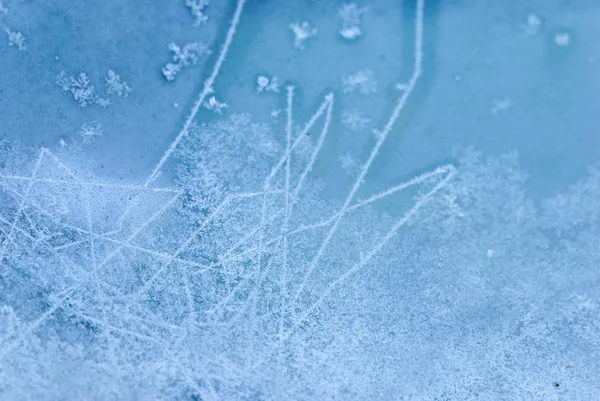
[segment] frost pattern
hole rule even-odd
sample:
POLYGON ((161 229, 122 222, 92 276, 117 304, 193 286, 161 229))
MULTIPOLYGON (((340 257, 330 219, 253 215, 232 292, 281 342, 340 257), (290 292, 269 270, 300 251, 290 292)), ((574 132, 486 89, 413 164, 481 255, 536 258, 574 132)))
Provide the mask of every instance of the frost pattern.
POLYGON ((373 71, 369 69, 358 70, 355 74, 350 74, 342 78, 343 89, 344 93, 353 93, 358 92, 361 94, 366 95, 373 94, 377 92, 377 83, 375 79, 373 71))
POLYGON ((121 79, 121 77, 112 70, 108 70, 107 77, 105 78, 107 90, 108 94, 111 95, 115 94, 120 97, 126 97, 131 93, 131 89, 127 83, 121 79))
POLYGON ((56 84, 65 92, 71 92, 74 99, 78 102, 81 107, 86 107, 88 104, 96 102, 97 98, 94 87, 85 73, 81 72, 77 78, 73 77, 68 77, 64 71, 56 77, 56 84))
POLYGON ((341 120, 344 125, 351 130, 356 132, 365 129, 371 121, 371 119, 365 116, 361 110, 357 109, 343 111, 341 116, 341 120))
POLYGON ((554 37, 554 42, 559 46, 567 46, 570 44, 571 38, 569 33, 563 32, 558 32, 554 37))
POLYGON ((103 132, 102 128, 100 123, 96 121, 91 121, 93 122, 88 122, 83 124, 78 133, 78 134, 82 139, 84 144, 88 144, 95 140, 98 137, 102 136, 103 132))
POLYGON ((185 0, 185 4, 190 10, 195 19, 194 25, 202 25, 207 23, 208 19, 205 13, 205 8, 210 4, 209 0, 185 0))
MULTIPOLYGON (((332 139, 337 96, 330 92, 307 118, 296 116, 296 87, 287 85, 281 127, 254 122, 248 114, 234 114, 199 124, 193 121, 203 105, 218 105, 213 88, 234 36, 245 2, 239 0, 217 61, 178 133, 143 183, 101 180, 70 149, 54 153, 44 148, 32 155, 12 143, 0 140, 0 394, 7 399, 84 399, 305 400, 470 399, 556 399, 558 387, 568 399, 592 400, 600 390, 597 380, 599 344, 597 281, 600 189, 597 166, 569 190, 544 202, 538 210, 524 188, 526 177, 515 153, 487 159, 471 149, 457 153, 457 163, 439 166, 375 192, 368 192, 372 167, 421 77, 424 0, 415 1, 414 68, 390 115, 361 157, 347 153, 339 159, 351 182, 340 203, 330 203, 321 196, 323 185, 313 173, 332 139), (175 161, 176 186, 167 188, 156 183, 167 161, 175 161), (398 200, 397 214, 382 213, 379 203, 398 200)), ((62 77, 59 85, 80 98, 94 88, 81 74, 79 79, 62 77)), ((350 92, 363 91, 363 79, 352 79, 350 92)))
POLYGON ((78 103, 80 107, 86 107, 91 104, 97 104, 105 108, 110 105, 110 100, 106 98, 101 97, 96 93, 95 88, 86 74, 82 72, 76 78, 72 76, 68 77, 64 70, 56 77, 56 84, 61 88, 63 92, 71 92, 74 100, 78 103))
POLYGON ((338 31, 342 37, 352 40, 362 35, 361 22, 362 15, 367 11, 367 7, 360 7, 355 3, 344 3, 338 11, 338 13, 342 21, 342 28, 338 31))
POLYGON ((169 43, 169 49, 173 54, 172 58, 173 62, 167 64, 163 67, 162 72, 164 76, 169 82, 174 80, 177 74, 184 66, 195 65, 202 59, 207 57, 212 53, 208 46, 201 42, 193 42, 183 46, 183 48, 174 43, 169 43))
POLYGON ((218 114, 222 114, 224 109, 228 109, 228 105, 224 102, 220 102, 217 100, 215 96, 212 96, 203 104, 206 109, 211 110, 218 114))
MULTIPOLYGON (((12 31, 8 28, 4 26, 4 30, 8 38, 9 44, 9 46, 13 47, 13 46, 17 48, 18 50, 22 51, 26 50, 25 43, 25 39, 24 35, 20 32, 12 31)), ((2 8, 0 3, 0 12, 2 8)))
POLYGON ((265 76, 258 76, 257 79, 257 86, 256 91, 260 93, 261 92, 272 92, 279 93, 279 82, 277 77, 269 78, 265 76))
POLYGON ((294 36, 294 48, 301 50, 305 48, 305 41, 311 37, 315 36, 317 33, 317 29, 312 26, 308 21, 304 21, 300 23, 298 22, 291 23, 288 28, 293 32, 294 36))
POLYGON ((540 17, 535 14, 529 14, 527 18, 527 22, 526 23, 521 25, 521 29, 529 36, 533 36, 538 34, 541 26, 541 21, 540 17))

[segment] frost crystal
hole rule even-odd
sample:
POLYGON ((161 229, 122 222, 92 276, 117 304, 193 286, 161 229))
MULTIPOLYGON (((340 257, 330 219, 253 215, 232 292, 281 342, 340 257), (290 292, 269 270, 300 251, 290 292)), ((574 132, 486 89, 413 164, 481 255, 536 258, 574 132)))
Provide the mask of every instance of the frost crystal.
POLYGON ((531 36, 535 35, 539 32, 541 25, 541 20, 538 16, 534 14, 530 14, 527 18, 527 22, 521 26, 522 30, 528 35, 531 36))
POLYGON ((344 93, 352 93, 359 92, 364 95, 372 94, 377 92, 377 83, 374 77, 373 71, 369 69, 364 69, 352 74, 348 75, 342 78, 343 90, 344 93))
POLYGON ((279 91, 279 85, 278 78, 274 77, 270 79, 268 77, 264 76, 259 76, 257 79, 257 92, 274 92, 278 93, 279 91))
POLYGON ((92 142, 96 138, 102 136, 103 132, 102 128, 100 123, 96 121, 91 121, 93 122, 84 123, 78 132, 78 135, 82 137, 84 144, 88 144, 92 142))
POLYGON ((180 64, 178 64, 168 63, 163 67, 162 72, 164 76, 169 82, 174 80, 176 76, 176 75, 181 69, 182 68, 180 64))
POLYGON ((194 42, 184 45, 182 48, 174 43, 169 44, 169 48, 173 53, 173 61, 184 66, 191 64, 196 65, 201 59, 210 55, 211 51, 205 43, 201 42, 194 42))
POLYGON ((371 119, 365 116, 364 116, 363 112, 357 109, 350 109, 352 110, 347 110, 342 113, 341 118, 342 123, 348 128, 355 132, 363 130, 371 121, 371 119))
POLYGON ((111 103, 110 99, 100 97, 96 97, 95 102, 97 104, 103 108, 107 108, 111 103))
POLYGON ((169 43, 169 49, 173 54, 172 58, 173 62, 168 63, 161 69, 164 76, 169 82, 174 80, 178 72, 185 66, 190 64, 195 65, 203 58, 208 57, 212 52, 206 44, 202 42, 195 42, 184 45, 183 48, 174 43, 169 43))
POLYGON ((349 175, 353 175, 357 172, 359 171, 359 165, 358 163, 353 156, 349 153, 345 153, 344 155, 340 156, 339 160, 341 168, 349 175))
POLYGON ((209 0, 185 0, 185 4, 190 10, 195 19, 194 25, 199 25, 204 24, 209 20, 205 13, 204 9, 210 4, 209 0))
MULTIPOLYGON (((68 77, 64 71, 56 77, 56 84, 65 92, 71 92, 74 98, 82 108, 94 103, 104 108, 108 107, 111 104, 109 99, 98 96, 93 85, 92 86, 90 80, 85 73, 81 72, 77 78, 73 77, 68 77)), ((125 88, 130 91, 129 87, 124 83, 125 86, 121 89, 126 97, 125 88)), ((119 78, 117 74, 115 78, 119 78)), ((108 77, 107 79, 107 86, 108 84, 108 77)), ((111 93, 109 87, 109 94, 111 93)))
POLYGON ((311 26, 308 21, 304 21, 300 23, 293 23, 289 25, 289 29, 293 32, 295 37, 294 40, 294 47, 297 49, 304 49, 304 42, 309 38, 317 34, 317 29, 311 26))
POLYGON ((109 95, 115 94, 120 97, 127 97, 131 91, 131 89, 126 82, 121 79, 121 77, 112 70, 108 70, 107 77, 105 78, 106 82, 107 91, 109 95))
POLYGON ((499 113, 508 109, 512 106, 512 100, 508 98, 503 98, 505 99, 495 100, 492 108, 491 111, 493 115, 498 115, 499 113))
POLYGON ((367 7, 360 7, 355 3, 346 3, 338 10, 338 14, 342 20, 342 27, 339 32, 341 36, 347 39, 354 39, 362 35, 361 22, 361 16, 367 11, 367 7))
POLYGON ((64 71, 57 76, 56 84, 65 92, 71 92, 74 98, 82 108, 91 103, 95 103, 98 98, 93 85, 92 86, 90 80, 85 73, 81 72, 77 78, 73 77, 68 77, 64 71))
POLYGON ((228 108, 228 105, 224 102, 220 102, 213 96, 212 96, 204 103, 204 107, 217 113, 218 114, 222 114, 222 110, 228 108))
MULTIPOLYGON (((18 50, 22 51, 26 49, 25 44, 25 37, 21 34, 23 33, 19 32, 12 31, 6 27, 5 26, 4 30, 7 35, 9 43, 9 46, 13 47, 13 46, 17 48, 18 50)), ((0 6, 1 8, 1 3, 0 6)))
POLYGON ((554 37, 554 42, 559 46, 568 46, 570 43, 570 37, 569 33, 561 32, 562 33, 557 33, 554 37))

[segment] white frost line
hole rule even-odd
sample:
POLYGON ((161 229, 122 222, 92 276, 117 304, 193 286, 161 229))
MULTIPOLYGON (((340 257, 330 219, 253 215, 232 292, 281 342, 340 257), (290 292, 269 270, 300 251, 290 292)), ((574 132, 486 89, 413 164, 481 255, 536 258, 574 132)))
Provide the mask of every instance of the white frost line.
MULTIPOLYGON (((424 173, 409 180, 391 187, 357 203, 347 209, 347 212, 353 211, 390 196, 397 192, 426 181, 441 174, 448 173, 454 169, 454 165, 448 165, 438 166, 435 170, 424 173)), ((261 227, 256 227, 251 231, 237 243, 227 250, 219 262, 203 266, 208 269, 213 268, 221 265, 226 262, 235 260, 247 254, 255 253, 258 247, 251 247, 238 253, 234 253, 235 250, 250 239, 261 227)), ((333 223, 338 215, 337 212, 327 219, 308 225, 304 225, 286 232, 289 237, 305 231, 321 228, 333 223)), ((285 209, 282 209, 270 215, 266 223, 270 223, 284 213, 285 209)), ((283 238, 282 234, 280 236, 267 240, 264 245, 269 245, 278 244, 283 238)), ((240 282, 241 285, 251 278, 251 275, 240 282)))
MULTIPOLYGON (((79 265, 77 265, 69 259, 57 252, 61 247, 54 247, 49 244, 45 239, 41 238, 36 238, 19 227, 15 227, 15 231, 16 230, 28 238, 33 242, 37 242, 47 247, 49 251, 55 255, 59 260, 61 262, 60 266, 67 271, 71 273, 73 272, 73 267, 68 265, 70 264, 77 267, 83 272, 81 273, 87 274, 87 271, 83 270, 79 265)), ((23 198, 23 196, 5 184, 3 185, 5 189, 11 192, 17 196, 23 198)), ((26 212, 24 210, 22 214, 28 221, 31 227, 33 227, 33 223, 26 212)), ((10 226, 10 222, 5 219, 0 215, 0 221, 10 226)), ((29 201, 30 205, 32 202, 30 199, 29 201)), ((39 206, 31 205, 37 208, 39 206)), ((80 242, 88 242, 86 240, 80 242)), ((43 213, 50 215, 48 213, 44 212, 43 213)))
MULTIPOLYGON (((311 156, 310 160, 307 164, 297 184, 293 194, 294 202, 293 204, 295 204, 297 197, 308 174, 312 169, 322 148, 324 142, 327 135, 329 131, 329 127, 332 119, 332 114, 334 103, 334 97, 331 93, 325 96, 326 108, 326 115, 324 124, 316 147, 311 156)), ((304 132, 301 134, 303 136, 304 132)))
POLYGON ((127 336, 129 336, 154 343, 162 346, 166 346, 165 342, 143 334, 126 329, 121 328, 111 325, 108 323, 86 314, 82 313, 76 313, 75 315, 80 318, 89 322, 96 325, 102 326, 106 329, 112 332, 121 334, 127 336))
MULTIPOLYGON (((179 193, 175 195, 157 211, 124 241, 117 240, 109 237, 105 234, 97 234, 85 229, 62 222, 56 223, 62 227, 75 231, 83 235, 87 235, 92 238, 120 245, 120 246, 107 255, 105 259, 97 265, 97 269, 102 268, 107 263, 125 247, 134 250, 146 253, 150 255, 162 258, 170 258, 172 255, 159 252, 134 245, 130 242, 153 221, 158 217, 174 203, 181 194, 179 193)), ((27 203, 45 215, 52 217, 54 216, 29 198, 27 203)), ((177 261, 188 265, 202 268, 207 270, 212 268, 212 266, 204 265, 176 258, 177 261)), ((90 241, 86 239, 63 245, 58 247, 54 247, 47 245, 50 249, 58 250, 90 241)), ((6 188, 18 196, 23 196, 8 187, 6 188)))
MULTIPOLYGON (((290 152, 293 152, 296 147, 306 136, 306 135, 315 124, 318 119, 324 114, 327 108, 332 106, 333 98, 333 94, 329 92, 325 97, 323 101, 320 105, 317 111, 311 116, 309 120, 305 125, 301 132, 298 134, 291 147, 290 152)), ((268 185, 272 179, 286 161, 288 154, 287 151, 280 159, 276 165, 272 169, 268 177, 266 177, 264 185, 268 185)))
MULTIPOLYGON (((290 158, 294 149, 306 135, 320 117, 327 111, 327 116, 322 137, 326 131, 331 119, 331 112, 333 104, 333 94, 329 93, 320 105, 318 109, 311 117, 302 131, 297 136, 293 144, 282 156, 277 164, 273 166, 269 174, 265 179, 263 186, 264 196, 261 211, 261 220, 259 226, 259 233, 256 265, 259 272, 258 281, 253 290, 251 298, 256 299, 256 293, 259 291, 266 274, 266 270, 261 272, 262 256, 263 252, 264 230, 267 219, 267 194, 269 190, 271 181, 288 158, 290 158)), ((296 196, 308 171, 314 162, 315 154, 319 152, 323 138, 322 138, 308 166, 300 180, 293 195, 296 196)), ((254 313, 256 300, 254 301, 250 314, 254 313)))
MULTIPOLYGON (((398 219, 394 225, 383 238, 383 241, 379 242, 372 250, 353 267, 330 284, 320 298, 309 307, 300 318, 295 321, 290 329, 285 336, 285 342, 295 333, 297 328, 311 316, 330 294, 346 280, 363 268, 385 245, 408 220, 436 193, 448 182, 452 179, 455 173, 456 169, 453 165, 447 165, 436 169, 447 173, 447 176, 443 179, 432 189, 427 193, 402 217, 398 219)), ((266 353, 257 361, 251 367, 255 369, 259 366, 277 349, 274 347, 266 353)))
MULTIPOLYGON (((2 250, 0 252, 0 264, 2 263, 5 256, 8 245, 8 243, 12 241, 12 237, 13 233, 16 228, 26 202, 29 196, 32 186, 33 182, 30 181, 27 185, 25 192, 20 202, 19 207, 16 213, 13 221, 10 225, 10 229, 8 234, 3 242, 2 246, 2 250)), ((42 150, 39 154, 31 174, 31 178, 34 178, 36 176, 44 156, 44 151, 42 150)))
MULTIPOLYGON (((173 196, 157 211, 146 220, 132 233, 128 237, 121 246, 109 253, 104 260, 100 263, 99 267, 103 267, 113 257, 119 253, 124 246, 132 246, 131 241, 148 226, 173 204, 182 194, 182 191, 173 196)), ((108 241, 112 241, 112 239, 102 236, 102 238, 108 241)))
POLYGON ((420 175, 400 184, 391 187, 370 197, 355 204, 347 209, 348 212, 379 200, 412 186, 423 182, 438 175, 448 173, 455 169, 454 165, 449 164, 447 165, 439 166, 434 170, 420 175))
POLYGON ((221 67, 225 60, 240 20, 244 5, 246 0, 238 0, 234 14, 227 33, 226 38, 212 72, 209 78, 205 81, 203 89, 200 93, 198 98, 193 106, 189 115, 188 115, 182 128, 167 150, 151 173, 144 186, 147 186, 153 182, 164 165, 176 148, 179 143, 187 133, 195 117, 203 103, 206 97, 214 91, 213 85, 220 71, 221 67))
MULTIPOLYGON (((249 312, 251 317, 254 313, 254 310, 258 301, 259 286, 255 284, 250 293, 246 302, 242 306, 236 313, 236 315, 232 318, 232 322, 237 320, 242 317, 248 308, 252 307, 253 309, 249 312)), ((247 278, 236 286, 230 293, 227 297, 228 298, 225 303, 221 302, 216 306, 223 308, 234 293, 238 289, 246 282, 248 282, 251 277, 258 272, 254 270, 247 278)), ((263 277, 266 277, 270 270, 275 259, 275 255, 271 255, 267 263, 263 273, 263 277)), ((249 324, 249 329, 252 333, 255 328, 255 322, 253 319, 250 325, 249 324)), ((279 241, 276 245, 279 246, 279 241)))
POLYGON ((34 331, 48 318, 59 308, 62 302, 58 302, 60 303, 54 305, 41 315, 38 319, 31 323, 18 334, 16 339, 9 344, 5 347, 0 350, 0 362, 11 352, 18 348, 27 337, 34 331))
POLYGON ((189 279, 189 275, 187 270, 181 267, 180 270, 183 277, 185 293, 186 295, 186 300, 189 314, 189 318, 192 322, 196 322, 196 313, 194 304, 194 300, 191 293, 189 279))
POLYGON ((119 184, 104 183, 100 182, 80 181, 69 181, 52 179, 36 178, 14 175, 0 175, 0 178, 11 180, 32 181, 32 182, 56 184, 76 186, 88 186, 104 188, 128 189, 135 190, 153 192, 162 192, 177 193, 179 190, 172 188, 151 188, 142 186, 119 184))
POLYGON ((57 165, 58 165, 66 171, 68 175, 69 175, 78 181, 83 181, 82 179, 78 177, 76 173, 67 166, 61 161, 47 148, 42 148, 42 152, 43 152, 54 160, 57 165))
MULTIPOLYGON (((287 86, 287 93, 286 122, 286 153, 289 156, 286 158, 285 177, 285 212, 281 230, 283 237, 281 284, 282 299, 281 300, 281 309, 279 319, 279 333, 280 345, 283 346, 283 339, 284 323, 287 305, 287 269, 288 247, 288 230, 290 210, 290 187, 291 143, 293 120, 293 106, 294 86, 287 86)), ((280 358, 282 358, 282 347, 280 347, 280 358)))
POLYGON ((138 296, 146 292, 168 266, 183 252, 196 237, 200 233, 204 230, 207 225, 233 200, 258 196, 263 193, 244 193, 242 194, 238 194, 234 196, 228 196, 203 222, 174 253, 170 255, 169 259, 150 277, 136 293, 138 296))
POLYGON ((379 152, 385 140, 406 104, 408 99, 412 93, 419 78, 422 72, 422 58, 423 24, 424 0, 417 0, 417 8, 415 20, 415 59, 414 70, 406 89, 400 97, 395 107, 389 120, 381 132, 375 145, 373 148, 367 161, 362 168, 338 215, 331 228, 311 262, 297 291, 292 302, 294 305, 303 291, 331 239, 337 230, 339 223, 346 213, 358 190, 364 181, 366 175, 379 152))
MULTIPOLYGON (((134 250, 146 253, 160 258, 169 259, 172 254, 164 253, 134 245, 131 242, 136 236, 167 209, 172 205, 182 193, 182 191, 174 196, 157 211, 124 241, 119 240, 109 237, 110 233, 97 234, 85 229, 62 222, 56 223, 62 227, 75 231, 83 235, 92 235, 96 239, 120 245, 120 247, 112 251, 97 267, 101 268, 124 248, 128 248, 134 250)), ((220 262, 209 264, 201 264, 176 257, 175 261, 190 266, 201 268, 202 270, 193 273, 201 273, 206 271, 213 270, 222 265, 224 261, 235 259, 239 255, 233 253, 236 248, 240 246, 255 234, 258 229, 257 227, 239 242, 228 250, 220 262)), ((53 247, 48 244, 49 249, 56 251, 90 241, 86 239, 56 247, 53 247)), ((29 205, 33 207, 46 216, 52 217, 53 215, 30 199, 28 201, 29 205)), ((5 184, 6 189, 12 192, 17 196, 22 198, 23 196, 5 184)), ((249 194, 240 194, 231 195, 232 200, 239 197, 245 197, 249 194)), ((283 213, 283 208, 276 215, 269 217, 270 222, 283 213)), ((36 239, 17 227, 20 232, 34 240, 36 239)), ((269 192, 275 194, 283 192, 278 190, 269 192)), ((10 226, 10 223, 1 218, 0 220, 10 226)))
POLYGON ((95 245, 95 235, 93 231, 92 219, 91 212, 91 191, 87 191, 86 196, 85 202, 86 212, 86 217, 88 228, 89 233, 90 251, 90 255, 92 262, 91 268, 93 279, 95 283, 99 292, 99 283, 97 274, 98 266, 97 268, 95 245))
MULTIPOLYGON (((125 242, 107 238, 96 235, 95 234, 95 238, 120 245, 119 252, 124 248, 126 248, 148 254, 156 257, 165 259, 170 260, 173 256, 170 254, 156 251, 147 248, 141 247, 125 242)), ((189 261, 184 259, 179 258, 175 258, 172 260, 182 264, 186 265, 200 268, 204 270, 216 270, 211 266, 189 261)), ((110 255, 97 267, 99 268, 103 267, 114 255, 110 255)), ((118 251, 113 253, 116 254, 118 251)))
POLYGON ((426 203, 430 200, 432 196, 440 190, 455 174, 455 168, 448 169, 448 175, 429 191, 420 199, 415 204, 403 217, 399 219, 378 244, 363 258, 349 270, 337 279, 330 283, 326 290, 317 301, 315 301, 295 323, 290 331, 286 336, 286 339, 289 338, 296 328, 304 322, 323 302, 331 293, 345 281, 365 266, 386 244, 407 221, 426 203))
MULTIPOLYGON (((355 210, 382 199, 406 188, 416 185, 436 176, 447 173, 448 173, 456 168, 450 164, 448 165, 441 166, 430 172, 424 173, 400 184, 391 187, 351 206, 345 211, 348 212, 355 210)), ((312 230, 324 227, 335 221, 335 220, 339 214, 338 212, 327 219, 310 225, 303 225, 295 229, 288 232, 289 236, 309 230, 312 230)), ((266 246, 280 240, 281 236, 270 240, 266 242, 266 246)))
MULTIPOLYGON (((284 153, 276 165, 273 166, 270 172, 265 179, 263 186, 263 198, 261 210, 261 220, 258 226, 259 230, 258 246, 256 260, 257 270, 260 271, 261 267, 261 262, 263 250, 264 230, 267 219, 267 196, 269 192, 271 180, 290 156, 296 146, 304 137, 309 130, 316 122, 325 111, 327 107, 331 105, 331 94, 329 94, 321 104, 316 112, 311 117, 300 134, 296 138, 293 145, 284 153)), ((260 273, 258 280, 258 284, 254 290, 258 290, 264 278, 264 273, 260 273)))
MULTIPOLYGON (((35 321, 22 330, 21 332, 13 342, 6 347, 0 350, 0 362, 9 353, 18 348, 23 341, 58 309, 59 309, 66 300, 70 292, 77 289, 88 281, 90 277, 84 278, 68 288, 56 294, 58 301, 53 305, 35 321)), ((26 196, 22 196, 22 203, 27 201, 47 215, 52 215, 33 203, 33 201, 27 199, 26 196)), ((166 207, 166 205, 148 220, 147 224, 162 212, 166 207)), ((128 238, 128 242, 142 230, 144 226, 142 226, 128 238)), ((100 268, 108 261, 109 257, 108 257, 96 268, 100 268)), ((73 226, 72 228, 77 231, 84 233, 88 232, 73 226)), ((41 152, 36 166, 39 166, 43 152, 41 152)), ((170 200, 172 201, 180 195, 178 194, 170 200)), ((60 260, 65 263, 63 259, 60 260)))
MULTIPOLYGON (((95 186, 103 188, 110 188, 127 189, 154 192, 164 192, 176 194, 176 198, 183 193, 180 189, 167 187, 163 188, 149 188, 146 186, 140 186, 98 182, 86 181, 81 178, 72 170, 59 159, 47 148, 42 148, 43 152, 54 160, 56 164, 67 172, 75 181, 75 182, 63 180, 40 179, 40 182, 45 182, 57 184, 88 186, 95 186)), ((133 205, 133 201, 130 201, 127 207, 118 221, 118 228, 112 232, 102 234, 102 236, 107 236, 118 233, 122 230, 123 219, 126 217, 133 205)), ((4 178, 15 179, 29 179, 28 177, 12 176, 3 176, 4 178)), ((136 199, 139 197, 139 193, 135 198, 136 199)))

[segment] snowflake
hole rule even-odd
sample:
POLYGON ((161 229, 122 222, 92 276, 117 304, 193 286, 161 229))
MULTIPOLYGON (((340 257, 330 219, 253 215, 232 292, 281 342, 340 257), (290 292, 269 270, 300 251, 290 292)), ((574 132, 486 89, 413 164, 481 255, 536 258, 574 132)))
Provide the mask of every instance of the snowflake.
POLYGON ((67 77, 64 71, 57 76, 56 84, 65 92, 71 92, 74 99, 78 102, 81 107, 85 107, 90 103, 94 103, 97 97, 95 91, 93 84, 92 86, 90 80, 85 73, 81 72, 77 78, 71 77, 67 77))
POLYGON ((367 7, 358 7, 356 3, 346 3, 338 10, 338 14, 342 20, 342 27, 339 32, 341 36, 347 39, 354 39, 362 35, 362 30, 360 26, 361 22, 361 16, 367 11, 367 7))
POLYGON ((339 161, 342 168, 348 175, 352 175, 359 171, 359 165, 358 163, 353 156, 349 153, 345 153, 345 154, 339 157, 339 161))
POLYGON ((369 69, 364 69, 352 74, 348 75, 342 78, 343 90, 344 93, 352 93, 359 92, 365 95, 372 94, 377 92, 377 83, 375 80, 373 71, 369 69))
POLYGON ((111 104, 110 99, 100 97, 96 97, 95 102, 95 103, 103 108, 106 108, 111 104))
POLYGON ((126 82, 121 80, 121 77, 112 70, 108 70, 107 78, 105 78, 106 82, 107 91, 109 95, 114 94, 120 97, 127 97, 131 91, 131 89, 126 82))
POLYGON ((278 93, 279 91, 279 84, 277 76, 269 79, 269 78, 265 76, 259 76, 257 79, 257 92, 274 92, 278 93))
POLYGON ((169 82, 174 80, 177 73, 185 66, 190 65, 188 64, 196 65, 202 58, 207 57, 212 53, 208 46, 202 42, 195 42, 184 45, 182 49, 178 44, 170 43, 168 47, 173 54, 172 58, 173 62, 168 63, 163 67, 162 72, 165 77, 169 82))
POLYGON ((56 77, 56 84, 65 92, 71 92, 72 96, 78 103, 80 107, 85 107, 93 103, 105 108, 110 105, 110 100, 102 97, 98 96, 93 85, 92 86, 90 80, 85 73, 81 72, 77 78, 73 77, 68 77, 64 71, 56 77))
POLYGON ((510 98, 506 98, 499 100, 495 100, 492 108, 491 111, 493 115, 497 115, 501 112, 506 110, 512 106, 512 102, 510 98))
POLYGON ((272 110, 270 114, 272 118, 277 119, 278 119, 279 116, 281 112, 281 109, 275 109, 277 110, 272 110))
POLYGON ((527 22, 525 24, 521 25, 521 28, 527 35, 532 36, 536 35, 539 31, 541 26, 541 20, 538 16, 534 14, 530 14, 527 18, 527 22))
POLYGON ((169 44, 169 48, 173 53, 173 60, 176 62, 185 66, 190 64, 196 65, 201 58, 209 56, 211 54, 211 50, 209 48, 205 43, 201 42, 193 42, 183 46, 183 49, 174 43, 169 44))
POLYGON ((100 137, 103 133, 102 128, 100 123, 96 121, 91 121, 93 122, 84 123, 78 132, 78 135, 82 137, 84 144, 88 144, 92 142, 96 137, 100 137))
POLYGON ((211 96, 208 101, 204 102, 204 107, 217 113, 218 114, 222 114, 222 110, 228 108, 228 105, 224 102, 220 102, 213 96, 211 96))
MULTIPOLYGON (((25 44, 25 38, 22 34, 21 32, 16 32, 9 29, 5 27, 4 30, 8 37, 9 42, 9 46, 18 48, 18 50, 22 51, 26 49, 25 44)), ((0 6, 1 8, 1 3, 0 6)))
POLYGON ((570 43, 570 38, 571 40, 569 33, 563 32, 559 33, 557 33, 554 37, 554 42, 559 46, 568 46, 570 43))
POLYGON ((352 110, 347 110, 342 113, 341 118, 342 123, 351 130, 356 132, 364 129, 371 121, 371 119, 365 116, 360 110, 356 109, 350 109, 352 110))
POLYGON ((185 4, 190 10, 195 19, 194 25, 199 25, 204 24, 208 21, 208 17, 205 15, 204 10, 210 3, 209 0, 185 0, 185 4))
POLYGON ((304 21, 301 23, 293 23, 289 25, 289 29, 293 32, 295 36, 294 41, 294 47, 297 49, 304 49, 304 42, 309 38, 317 34, 317 29, 311 26, 308 21, 304 21))
POLYGON ((169 63, 163 67, 162 72, 165 77, 169 82, 174 80, 176 76, 176 75, 181 69, 181 65, 177 64, 169 63))

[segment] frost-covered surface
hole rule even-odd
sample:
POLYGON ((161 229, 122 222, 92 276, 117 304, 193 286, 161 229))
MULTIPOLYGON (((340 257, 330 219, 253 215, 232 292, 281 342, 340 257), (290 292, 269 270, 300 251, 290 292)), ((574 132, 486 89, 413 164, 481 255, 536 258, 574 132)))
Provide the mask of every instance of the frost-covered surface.
POLYGON ((600 7, 590 2, 531 1, 526 5, 482 1, 470 6, 423 0, 404 2, 274 2, 185 0, 142 5, 135 1, 84 2, 0 1, 0 20, 7 39, 0 49, 3 71, 0 84, 0 400, 160 399, 220 400, 595 400, 600 392, 600 148, 597 117, 600 86, 597 70, 600 7))

